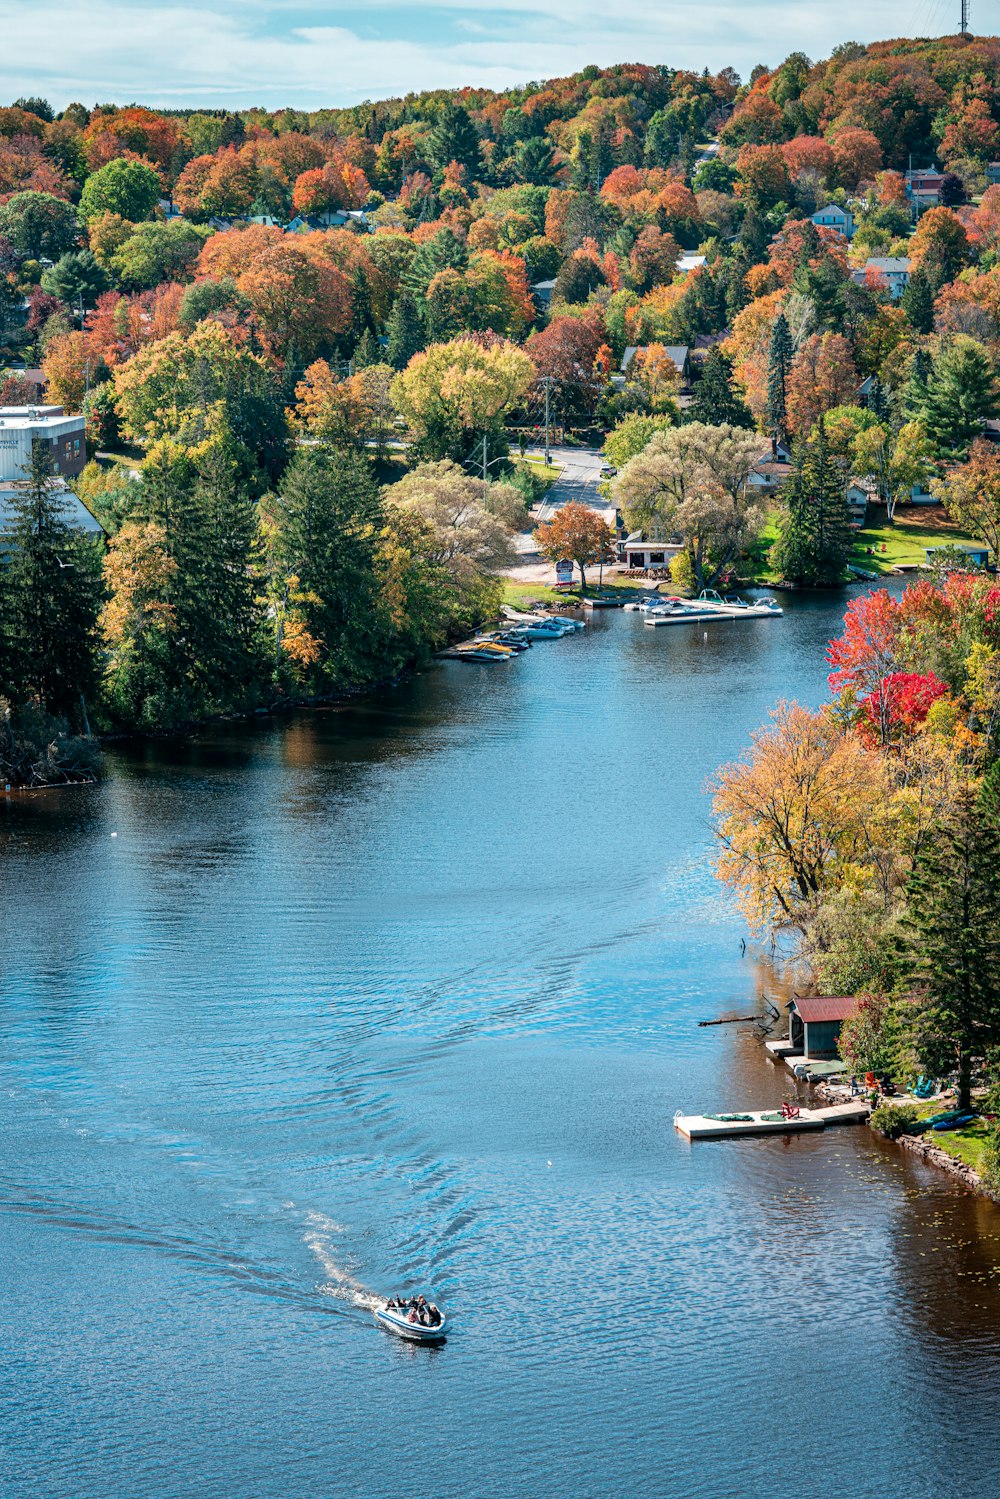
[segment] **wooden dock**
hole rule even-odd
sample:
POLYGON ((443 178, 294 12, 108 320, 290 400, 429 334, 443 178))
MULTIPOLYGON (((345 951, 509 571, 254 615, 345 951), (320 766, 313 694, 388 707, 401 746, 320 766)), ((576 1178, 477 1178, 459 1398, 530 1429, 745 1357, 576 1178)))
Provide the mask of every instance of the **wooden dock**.
POLYGON ((685 1116, 678 1111, 674 1118, 674 1128, 688 1139, 723 1139, 741 1136, 783 1135, 821 1130, 834 1125, 864 1122, 870 1111, 867 1100, 817 1108, 800 1108, 798 1115, 791 1118, 782 1117, 780 1109, 757 1111, 741 1111, 719 1116, 703 1115, 685 1116))

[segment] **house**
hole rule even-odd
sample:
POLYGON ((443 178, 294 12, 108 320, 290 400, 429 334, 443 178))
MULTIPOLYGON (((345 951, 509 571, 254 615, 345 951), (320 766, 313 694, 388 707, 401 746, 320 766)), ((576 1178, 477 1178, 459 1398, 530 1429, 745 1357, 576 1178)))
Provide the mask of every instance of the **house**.
POLYGON ((694 270, 702 268, 706 263, 707 259, 706 255, 686 254, 680 257, 676 263, 676 267, 679 273, 685 275, 694 270))
POLYGON ((860 530, 866 524, 869 504, 876 502, 876 489, 872 481, 864 479, 852 479, 846 490, 846 498, 850 514, 852 528, 860 530))
POLYGON ((80 415, 66 415, 62 407, 50 405, 33 407, 0 407, 0 480, 22 480, 31 456, 32 444, 37 441, 47 443, 51 456, 51 470, 54 475, 73 477, 81 472, 87 460, 84 432, 84 417, 80 415))
POLYGON ((916 215, 927 208, 940 205, 941 186, 946 174, 931 168, 922 170, 909 170, 905 175, 905 191, 916 215))
POLYGON ((848 210, 833 204, 828 204, 815 212, 811 217, 811 222, 818 227, 829 228, 842 235, 848 240, 853 239, 854 229, 854 223, 853 214, 848 210))
POLYGON ((852 277, 856 284, 863 285, 874 279, 877 286, 883 278, 894 301, 898 300, 903 294, 909 282, 911 260, 907 257, 870 257, 863 267, 852 271, 852 277))
POLYGON ((765 495, 774 494, 791 474, 791 451, 786 445, 773 441, 763 452, 750 471, 747 480, 747 486, 765 495))
POLYGON ((542 310, 550 307, 556 281, 555 279, 546 279, 532 284, 531 291, 537 304, 542 310))
POLYGON ((990 185, 996 185, 1000 184, 1000 162, 989 162, 986 167, 986 176, 987 180, 990 185))
MULTIPOLYGON (((688 346, 665 346, 665 353, 674 364, 683 385, 688 385, 690 378, 690 350, 688 346)), ((644 351, 648 346, 629 346, 625 351, 619 368, 626 375, 637 353, 644 351)))
POLYGON ((959 553, 963 554, 969 566, 983 569, 987 569, 989 565, 989 550, 987 546, 968 543, 941 545, 925 548, 925 557, 928 565, 933 565, 941 559, 940 554, 959 553))
POLYGON ((667 541, 648 538, 642 531, 636 531, 617 543, 616 550, 618 561, 628 570, 658 571, 667 572, 674 557, 683 550, 683 544, 676 541, 667 541))
POLYGON ((787 1007, 789 1015, 789 1039, 794 1053, 800 1053, 807 1058, 832 1058, 837 1056, 841 1024, 854 1011, 856 1000, 852 997, 808 996, 795 995, 787 1007))

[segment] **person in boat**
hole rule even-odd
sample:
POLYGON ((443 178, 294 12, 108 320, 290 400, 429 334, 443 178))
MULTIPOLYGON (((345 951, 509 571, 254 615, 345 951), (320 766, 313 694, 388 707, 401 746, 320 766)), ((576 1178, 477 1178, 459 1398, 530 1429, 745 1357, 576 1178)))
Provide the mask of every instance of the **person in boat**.
POLYGON ((434 1327, 440 1325, 441 1319, 441 1315, 439 1310, 435 1304, 431 1303, 427 1305, 428 1325, 434 1327))

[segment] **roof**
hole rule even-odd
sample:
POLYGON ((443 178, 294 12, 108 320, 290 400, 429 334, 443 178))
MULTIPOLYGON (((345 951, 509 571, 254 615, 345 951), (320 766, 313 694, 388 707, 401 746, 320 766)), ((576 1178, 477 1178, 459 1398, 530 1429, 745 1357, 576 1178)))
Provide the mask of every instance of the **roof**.
POLYGON ((831 213, 838 215, 844 218, 850 217, 850 211, 836 204, 827 204, 816 210, 812 217, 814 218, 831 213))
POLYGON ((843 1020, 854 1011, 856 999, 850 996, 801 996, 795 995, 789 1008, 793 1007, 803 1022, 808 1024, 843 1020))
POLYGON ((871 257, 866 262, 865 269, 875 269, 886 274, 897 273, 908 273, 911 265, 910 259, 906 257, 871 257))
MULTIPOLYGON (((683 373, 684 367, 689 357, 689 346, 665 346, 665 353, 675 365, 679 373, 683 373)), ((627 371, 637 353, 649 346, 630 346, 625 349, 620 365, 621 371, 627 371)))
MULTIPOLYGON (((70 527, 96 535, 101 533, 104 528, 83 503, 65 484, 56 480, 51 489, 61 502, 62 520, 70 527)), ((0 535, 8 530, 14 511, 13 503, 19 492, 23 493, 25 486, 22 481, 0 481, 0 535)))

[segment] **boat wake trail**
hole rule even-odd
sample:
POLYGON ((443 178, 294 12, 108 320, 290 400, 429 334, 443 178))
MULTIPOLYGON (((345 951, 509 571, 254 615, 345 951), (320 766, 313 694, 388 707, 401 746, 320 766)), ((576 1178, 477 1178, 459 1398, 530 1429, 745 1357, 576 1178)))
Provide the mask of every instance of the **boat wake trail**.
POLYGON ((346 1302, 359 1308, 374 1311, 384 1306, 385 1297, 367 1288, 344 1266, 338 1263, 332 1251, 332 1236, 344 1234, 345 1230, 323 1214, 313 1211, 307 1215, 306 1222, 308 1226, 303 1239, 327 1277, 326 1283, 320 1287, 320 1293, 346 1302))

